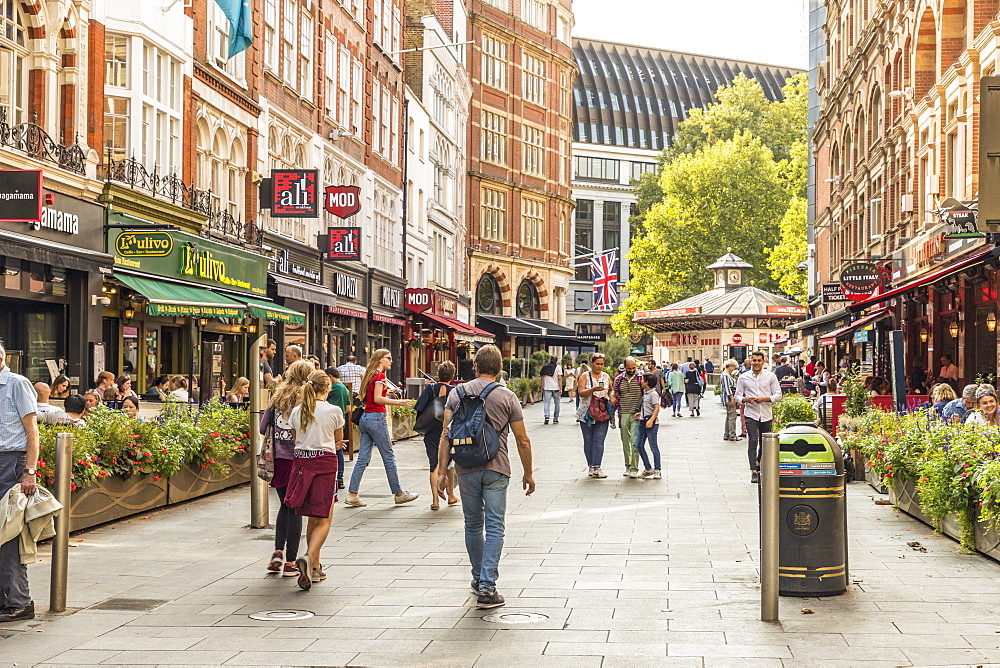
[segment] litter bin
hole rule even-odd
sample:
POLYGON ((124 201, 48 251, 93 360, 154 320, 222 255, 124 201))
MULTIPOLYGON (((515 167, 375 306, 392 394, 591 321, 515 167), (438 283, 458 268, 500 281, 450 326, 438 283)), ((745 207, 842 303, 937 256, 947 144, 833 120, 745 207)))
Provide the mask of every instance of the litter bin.
POLYGON ((780 478, 779 485, 780 530, 779 543, 779 594, 789 596, 816 596, 841 594, 847 587, 847 553, 845 475, 843 456, 838 444, 830 434, 813 423, 791 423, 779 433, 780 452, 779 457, 780 478))

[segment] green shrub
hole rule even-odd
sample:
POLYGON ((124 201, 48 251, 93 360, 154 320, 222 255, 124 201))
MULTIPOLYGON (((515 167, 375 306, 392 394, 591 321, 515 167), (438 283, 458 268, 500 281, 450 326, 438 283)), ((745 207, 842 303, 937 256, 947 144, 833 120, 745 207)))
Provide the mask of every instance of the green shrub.
POLYGON ((513 358, 503 360, 503 369, 507 374, 509 379, 538 376, 541 366, 536 360, 528 358, 513 358))
POLYGON ((631 343, 628 338, 620 337, 611 337, 600 343, 598 347, 599 351, 605 353, 606 357, 605 371, 614 376, 617 372, 618 368, 630 354, 631 348, 631 343))
POLYGON ((859 417, 865 414, 868 407, 868 393, 860 376, 859 366, 853 365, 846 373, 843 379, 841 389, 843 393, 847 398, 845 404, 845 412, 852 417, 859 417))
POLYGON ((539 368, 549 363, 550 362, 551 354, 543 350, 533 352, 529 358, 539 363, 539 368))
POLYGON ((788 394, 773 406, 773 431, 778 432, 790 423, 795 422, 814 422, 818 419, 812 403, 808 398, 795 394, 788 394))
POLYGON ((459 360, 457 368, 457 375, 460 380, 469 381, 475 379, 474 361, 470 358, 469 358, 459 360))

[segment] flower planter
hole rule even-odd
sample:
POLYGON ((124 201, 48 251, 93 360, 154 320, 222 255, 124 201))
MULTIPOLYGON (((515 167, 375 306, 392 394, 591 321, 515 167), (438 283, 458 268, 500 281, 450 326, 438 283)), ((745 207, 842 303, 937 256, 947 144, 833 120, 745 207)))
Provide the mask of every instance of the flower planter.
POLYGON ((412 429, 416 418, 412 415, 402 419, 392 419, 391 430, 393 441, 403 440, 414 437, 418 434, 412 429))
MULTIPOLYGON (((919 495, 914 482, 908 482, 897 481, 894 485, 889 488, 890 497, 900 510, 929 526, 934 528, 934 521, 922 512, 919 503, 919 495)), ((977 521, 975 528, 975 540, 977 550, 996 559, 1000 559, 1000 535, 986 523, 977 521)), ((961 541, 962 529, 959 520, 954 514, 948 514, 941 523, 941 532, 957 541, 961 541)))
POLYGON ((154 481, 151 475, 136 475, 125 478, 114 476, 102 478, 90 486, 72 492, 70 509, 71 515, 70 526, 71 532, 110 522, 132 515, 145 512, 167 505, 167 480, 154 481))
POLYGON ((239 453, 228 462, 230 469, 228 474, 221 476, 202 469, 192 464, 186 464, 174 475, 167 480, 167 504, 171 505, 190 500, 250 481, 251 469, 251 458, 249 453, 239 453))

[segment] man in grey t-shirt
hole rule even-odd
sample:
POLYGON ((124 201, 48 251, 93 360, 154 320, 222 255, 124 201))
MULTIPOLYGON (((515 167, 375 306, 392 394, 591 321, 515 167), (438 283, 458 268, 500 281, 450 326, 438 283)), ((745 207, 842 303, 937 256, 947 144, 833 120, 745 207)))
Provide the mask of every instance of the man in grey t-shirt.
MULTIPOLYGON (((528 496, 536 489, 532 473, 531 445, 525 429, 520 402, 512 392, 502 387, 495 387, 485 399, 486 418, 499 434, 500 447, 496 457, 481 467, 468 468, 456 465, 456 473, 462 499, 466 545, 472 568, 472 591, 478 596, 477 607, 481 609, 501 607, 505 600, 497 592, 498 565, 502 551, 505 521, 506 495, 511 472, 507 443, 509 432, 513 430, 523 470, 522 485, 528 496)), ((462 386, 467 394, 478 394, 495 380, 501 369, 502 357, 497 346, 487 345, 477 351, 474 361, 478 377, 462 386)), ((446 481, 451 452, 447 439, 450 420, 459 403, 458 392, 451 392, 445 406, 442 437, 440 443, 437 473, 440 481, 446 481)))

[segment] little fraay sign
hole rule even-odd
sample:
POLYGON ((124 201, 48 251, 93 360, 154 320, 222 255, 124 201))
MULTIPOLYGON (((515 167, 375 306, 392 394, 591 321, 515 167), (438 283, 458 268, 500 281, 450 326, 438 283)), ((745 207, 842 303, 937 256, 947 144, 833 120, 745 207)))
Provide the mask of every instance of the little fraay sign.
POLYGON ((844 295, 853 301, 861 301, 873 295, 882 283, 882 273, 878 266, 870 262, 856 262, 845 268, 841 273, 840 284, 844 295))
POLYGON ((360 186, 341 185, 336 186, 328 186, 325 190, 324 206, 325 210, 332 214, 341 218, 347 218, 354 215, 359 212, 361 207, 360 186))
POLYGON ((337 228, 328 228, 328 233, 320 236, 320 251, 326 253, 328 260, 361 261, 361 227, 339 227, 337 228))
POLYGON ((272 190, 271 215, 277 217, 318 218, 318 170, 272 170, 272 190))

